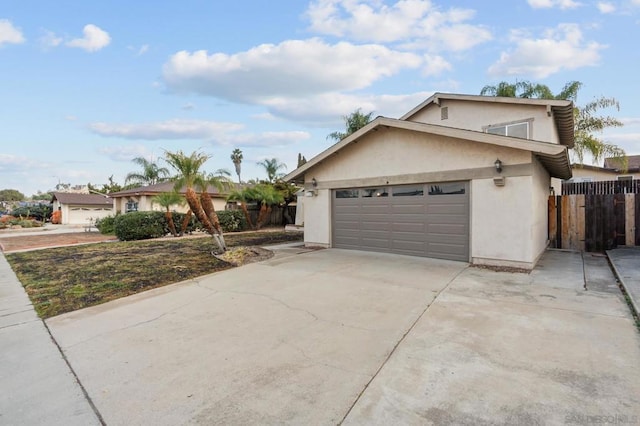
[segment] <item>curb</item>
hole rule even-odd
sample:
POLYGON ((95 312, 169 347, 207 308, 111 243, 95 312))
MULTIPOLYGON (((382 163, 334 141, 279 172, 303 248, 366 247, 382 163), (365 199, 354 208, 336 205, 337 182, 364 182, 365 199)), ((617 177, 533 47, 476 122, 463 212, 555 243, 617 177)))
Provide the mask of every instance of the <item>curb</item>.
POLYGON ((621 274, 612 260, 609 254, 608 249, 606 252, 607 258, 618 281, 624 289, 624 290, 630 301, 633 308, 634 312, 637 317, 640 317, 640 301, 636 301, 631 295, 626 286, 621 274))

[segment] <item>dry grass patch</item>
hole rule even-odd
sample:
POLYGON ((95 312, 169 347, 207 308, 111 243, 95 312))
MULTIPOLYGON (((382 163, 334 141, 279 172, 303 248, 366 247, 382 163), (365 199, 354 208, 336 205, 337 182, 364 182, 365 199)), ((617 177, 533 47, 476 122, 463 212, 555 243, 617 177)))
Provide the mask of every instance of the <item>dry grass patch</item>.
POLYGON ((7 259, 25 288, 40 317, 46 318, 105 302, 153 288, 194 278, 233 267, 253 260, 252 255, 265 257, 265 251, 250 246, 302 240, 301 233, 269 232, 226 235, 228 247, 242 246, 242 259, 235 258, 227 261, 212 256, 211 251, 215 248, 212 239, 207 237, 199 238, 105 243, 49 249, 18 253, 6 254, 7 259))

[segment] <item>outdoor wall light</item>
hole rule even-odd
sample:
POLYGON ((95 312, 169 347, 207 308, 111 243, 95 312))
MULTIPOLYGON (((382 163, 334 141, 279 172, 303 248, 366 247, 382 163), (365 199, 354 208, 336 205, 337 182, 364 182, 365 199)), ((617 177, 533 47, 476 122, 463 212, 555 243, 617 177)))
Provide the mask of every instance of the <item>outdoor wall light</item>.
POLYGON ((318 183, 316 182, 318 181, 314 178, 312 178, 311 183, 313 187, 313 188, 317 188, 318 183))
POLYGON ((498 173, 501 173, 502 171, 502 163, 500 159, 496 159, 496 161, 494 163, 495 168, 498 173))

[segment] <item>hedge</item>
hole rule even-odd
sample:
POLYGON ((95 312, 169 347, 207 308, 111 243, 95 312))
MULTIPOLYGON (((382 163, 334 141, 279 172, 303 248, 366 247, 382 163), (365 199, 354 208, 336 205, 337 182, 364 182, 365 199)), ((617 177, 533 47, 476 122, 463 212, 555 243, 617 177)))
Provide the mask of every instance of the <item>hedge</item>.
MULTIPOLYGON (((96 225, 100 232, 104 234, 114 233, 121 241, 148 239, 161 237, 171 233, 164 212, 156 211, 148 211, 146 212, 131 212, 124 214, 104 218, 97 221, 96 225)), ((218 216, 223 232, 236 232, 246 230, 248 227, 243 213, 239 210, 217 211, 218 216)), ((201 225, 193 215, 186 229, 186 233, 203 230, 201 225)), ((176 231, 180 233, 182 224, 185 214, 173 212, 172 215, 176 231)))

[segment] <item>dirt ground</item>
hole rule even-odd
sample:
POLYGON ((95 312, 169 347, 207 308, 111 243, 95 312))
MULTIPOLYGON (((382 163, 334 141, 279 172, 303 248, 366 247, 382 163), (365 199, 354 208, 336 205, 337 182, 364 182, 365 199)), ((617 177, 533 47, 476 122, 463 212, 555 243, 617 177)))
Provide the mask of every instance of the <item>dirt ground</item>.
POLYGON ((74 232, 76 233, 24 236, 26 235, 14 236, 5 236, 0 233, 0 247, 3 252, 11 252, 34 249, 89 243, 93 243, 111 241, 117 241, 116 237, 112 235, 105 235, 95 232, 74 232))

